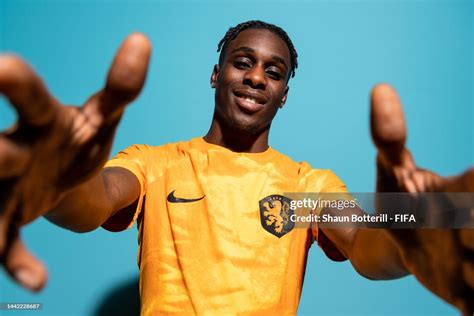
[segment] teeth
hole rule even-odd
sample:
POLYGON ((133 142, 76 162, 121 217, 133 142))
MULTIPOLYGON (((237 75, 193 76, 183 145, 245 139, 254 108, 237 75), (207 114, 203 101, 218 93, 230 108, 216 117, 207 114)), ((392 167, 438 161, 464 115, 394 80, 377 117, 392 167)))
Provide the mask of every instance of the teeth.
POLYGON ((257 103, 255 99, 249 97, 245 97, 244 100, 249 102, 252 103, 257 103))

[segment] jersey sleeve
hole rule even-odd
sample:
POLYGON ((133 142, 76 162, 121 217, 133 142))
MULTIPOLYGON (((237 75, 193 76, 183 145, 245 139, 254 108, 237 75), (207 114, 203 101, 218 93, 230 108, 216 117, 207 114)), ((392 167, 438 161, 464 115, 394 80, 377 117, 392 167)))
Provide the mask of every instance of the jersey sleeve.
POLYGON ((104 168, 117 167, 124 168, 133 173, 137 179, 140 185, 140 194, 135 209, 132 214, 134 215, 124 218, 120 215, 120 223, 115 222, 113 217, 103 224, 102 227, 110 231, 117 231, 122 229, 116 229, 116 226, 128 228, 132 227, 135 222, 142 211, 143 202, 147 189, 147 154, 149 150, 149 146, 145 145, 132 145, 119 153, 105 164, 104 168))
MULTIPOLYGON (((335 193, 341 193, 343 197, 350 196, 345 185, 339 177, 330 170, 312 170, 309 175, 307 181, 307 188, 306 192, 335 193)), ((311 229, 313 238, 322 249, 328 258, 335 261, 345 261, 347 259, 323 232, 316 223, 311 229)))

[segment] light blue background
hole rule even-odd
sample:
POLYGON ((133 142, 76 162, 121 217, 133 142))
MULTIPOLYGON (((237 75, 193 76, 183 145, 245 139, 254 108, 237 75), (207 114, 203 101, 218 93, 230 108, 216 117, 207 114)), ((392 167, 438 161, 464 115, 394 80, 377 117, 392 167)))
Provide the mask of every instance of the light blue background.
MULTIPOLYGON (((140 98, 128 109, 117 134, 113 153, 134 143, 162 144, 202 135, 207 131, 213 110, 213 92, 208 83, 213 64, 217 61, 216 45, 229 27, 248 19, 262 19, 282 26, 290 35, 298 51, 300 67, 292 80, 288 102, 274 122, 271 138, 272 146, 297 160, 305 160, 319 168, 330 168, 344 180, 352 192, 373 191, 375 178, 374 149, 369 136, 368 97, 371 87, 380 80, 394 84, 402 97, 409 128, 408 145, 419 165, 447 175, 461 172, 474 161, 473 99, 473 1, 297 1, 289 2, 259 1, 176 1, 4 1, 0 2, 0 49, 22 55, 40 73, 55 96, 66 104, 82 104, 91 93, 100 88, 114 52, 126 35, 139 30, 149 36, 154 46, 148 81, 140 98)), ((100 231, 82 235, 71 233, 40 220, 22 230, 28 246, 50 267, 49 284, 41 294, 31 295, 10 282, 4 273, 0 273, 0 302, 43 302, 43 311, 28 314, 61 315, 84 315, 94 313, 108 293, 125 284, 136 281, 138 274, 136 262, 136 228, 117 234, 100 231)), ((369 281, 357 275, 348 263, 335 263, 328 260, 317 247, 312 247, 298 315, 420 314, 433 315, 457 315, 456 311, 426 290, 411 277, 391 282, 369 281)), ((0 127, 4 128, 14 121, 13 111, 0 100, 0 127)), ((125 306, 126 299, 118 303, 125 306)))

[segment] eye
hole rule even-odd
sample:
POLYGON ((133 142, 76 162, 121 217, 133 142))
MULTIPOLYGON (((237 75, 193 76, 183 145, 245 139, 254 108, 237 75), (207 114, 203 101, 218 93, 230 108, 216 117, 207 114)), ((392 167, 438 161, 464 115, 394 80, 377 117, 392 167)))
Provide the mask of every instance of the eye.
POLYGON ((238 59, 233 62, 235 68, 242 70, 248 69, 252 67, 252 65, 251 61, 245 58, 243 59, 238 59))
POLYGON ((266 73, 270 76, 269 77, 275 80, 279 80, 283 77, 279 70, 272 68, 268 69, 267 69, 266 73))
POLYGON ((237 61, 239 62, 235 62, 234 65, 237 69, 241 69, 241 70, 250 68, 251 67, 248 63, 244 62, 237 61))

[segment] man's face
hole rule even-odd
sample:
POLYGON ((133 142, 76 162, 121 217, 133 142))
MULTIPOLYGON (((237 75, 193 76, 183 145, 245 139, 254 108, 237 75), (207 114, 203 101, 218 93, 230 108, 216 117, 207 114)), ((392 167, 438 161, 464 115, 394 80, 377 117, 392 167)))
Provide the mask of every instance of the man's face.
POLYGON ((286 43, 278 36, 272 32, 264 29, 249 29, 243 31, 232 41, 228 43, 225 49, 221 64, 215 66, 211 79, 212 86, 216 88, 215 98, 216 114, 217 118, 224 128, 228 128, 252 134, 256 134, 269 127, 278 109, 284 105, 288 93, 287 81, 290 71, 290 54, 286 43))

